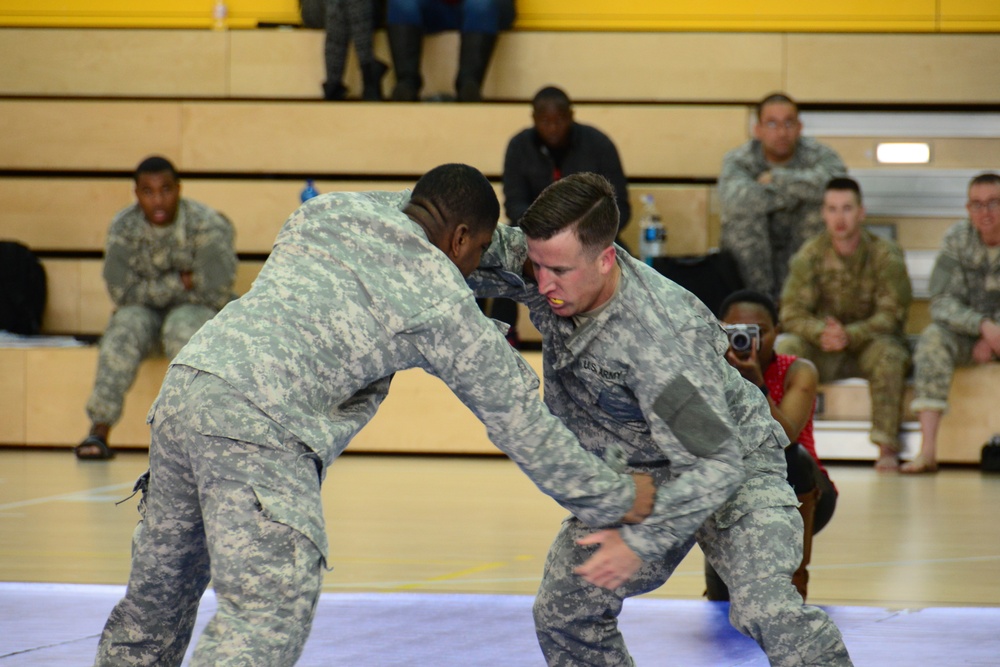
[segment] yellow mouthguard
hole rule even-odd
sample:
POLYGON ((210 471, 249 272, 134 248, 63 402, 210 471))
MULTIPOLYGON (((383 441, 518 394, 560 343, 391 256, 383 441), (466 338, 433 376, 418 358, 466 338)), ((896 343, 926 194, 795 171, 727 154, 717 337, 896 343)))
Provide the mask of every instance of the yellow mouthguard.
POLYGON ((553 304, 557 305, 561 305, 565 302, 561 299, 551 298, 550 300, 553 304))

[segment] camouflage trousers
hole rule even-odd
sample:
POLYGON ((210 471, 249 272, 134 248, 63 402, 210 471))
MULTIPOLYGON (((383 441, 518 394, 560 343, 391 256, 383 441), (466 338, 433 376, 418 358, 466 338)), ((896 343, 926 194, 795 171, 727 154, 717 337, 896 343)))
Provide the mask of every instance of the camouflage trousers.
POLYGON ((959 334, 933 323, 922 331, 914 356, 915 378, 915 391, 911 409, 916 412, 927 410, 946 412, 948 396, 956 367, 972 364, 972 350, 976 341, 975 337, 959 334))
POLYGON ((114 312, 101 339, 94 387, 86 405, 86 411, 92 423, 115 424, 120 417, 125 395, 133 383, 142 360, 146 357, 161 351, 169 358, 173 358, 201 326, 215 315, 217 311, 204 305, 186 304, 169 309, 156 309, 139 306, 124 306, 114 312))
POLYGON ((151 414, 150 476, 141 530, 136 530, 130 578, 125 596, 113 609, 101 636, 95 665, 180 665, 189 643, 200 599, 211 578, 219 607, 195 647, 191 666, 293 665, 300 655, 311 627, 320 591, 326 550, 317 456, 217 378, 183 367, 172 367, 151 414))
POLYGON ((805 240, 822 230, 822 221, 815 215, 797 210, 798 214, 787 211, 768 212, 763 201, 748 202, 740 215, 731 215, 721 227, 720 247, 732 254, 738 265, 746 287, 765 293, 777 301, 788 274, 788 262, 805 240))
MULTIPOLYGON (((732 522, 720 523, 721 511, 707 521, 688 542, 667 554, 661 561, 647 562, 629 582, 613 591, 590 585, 572 571, 593 555, 595 548, 577 545, 577 540, 593 531, 572 516, 564 521, 547 558, 543 579, 534 604, 535 630, 549 667, 576 667, 580 666, 623 667, 634 665, 616 622, 626 598, 646 593, 662 586, 697 541, 708 560, 729 586, 731 598, 730 621, 738 631, 756 640, 775 667, 842 667, 852 665, 839 629, 820 608, 805 605, 792 583, 792 575, 801 562, 803 523, 793 504, 750 509, 732 522)), ((783 486, 785 494, 792 496, 786 480, 776 473, 770 483, 783 486)))
POLYGON ((858 351, 825 352, 796 335, 786 334, 780 338, 776 348, 779 353, 794 355, 808 359, 817 366, 821 383, 860 376, 868 380, 872 407, 872 427, 870 438, 872 442, 899 451, 901 446, 898 436, 902 420, 904 395, 906 388, 906 375, 909 369, 910 357, 908 350, 901 340, 890 336, 877 336, 858 351))

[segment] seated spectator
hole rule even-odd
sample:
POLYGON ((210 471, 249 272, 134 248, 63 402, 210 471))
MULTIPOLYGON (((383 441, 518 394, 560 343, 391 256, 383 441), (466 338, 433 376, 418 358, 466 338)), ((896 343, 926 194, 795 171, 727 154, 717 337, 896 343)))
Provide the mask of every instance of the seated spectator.
POLYGON ((394 101, 418 101, 423 84, 420 61, 424 34, 453 30, 461 31, 458 74, 455 83, 457 100, 461 102, 481 102, 481 88, 500 31, 510 28, 515 18, 514 0, 388 0, 387 29, 397 83, 391 96, 394 101))
MULTIPOLYGON (((801 595, 806 600, 813 536, 822 530, 832 517, 837 503, 838 493, 816 452, 813 431, 813 414, 817 395, 818 373, 814 365, 806 359, 774 353, 774 346, 780 327, 776 305, 767 295, 751 290, 740 290, 728 296, 720 306, 721 320, 726 325, 755 325, 759 327, 759 343, 746 352, 737 352, 730 348, 726 355, 727 360, 748 381, 761 388, 767 397, 771 414, 784 430, 791 444, 785 448, 788 481, 795 491, 804 525, 803 559, 793 576, 793 582, 801 595)), ((707 597, 711 600, 729 600, 729 591, 724 583, 706 559, 705 566, 707 597)))
POLYGON ((880 238, 862 228, 865 213, 860 188, 853 179, 836 177, 827 184, 821 209, 826 230, 804 244, 791 260, 789 275, 781 296, 781 319, 786 335, 778 343, 779 352, 809 359, 817 366, 822 383, 852 377, 863 377, 869 381, 872 406, 872 427, 870 438, 880 449, 875 469, 884 472, 898 470, 900 445, 899 438, 905 382, 910 360, 904 328, 912 296, 911 286, 902 251, 894 242, 880 238))
POLYGON ((101 339, 95 385, 85 408, 92 425, 89 435, 74 450, 79 459, 108 459, 114 455, 108 445, 109 431, 120 417, 125 394, 134 381, 142 359, 160 349, 171 359, 197 330, 231 300, 237 260, 233 245, 234 235, 231 224, 223 215, 198 202, 180 197, 180 179, 172 163, 156 155, 140 162, 134 175, 137 202, 118 213, 112 221, 106 243, 103 275, 115 309, 101 339))
POLYGON ((510 140, 505 154, 503 174, 503 188, 506 217, 515 225, 530 205, 548 185, 568 175, 584 172, 598 173, 608 179, 613 185, 620 213, 619 232, 626 226, 631 216, 626 179, 617 148, 611 139, 599 129, 575 121, 571 102, 567 94, 559 88, 550 86, 538 91, 532 101, 532 127, 522 130, 510 140))
MULTIPOLYGON (((598 129, 575 121, 571 102, 567 94, 559 88, 550 86, 539 90, 532 100, 532 114, 533 126, 518 133, 509 142, 504 159, 503 184, 505 213, 509 221, 516 226, 519 219, 540 193, 550 184, 568 175, 585 172, 597 173, 608 179, 614 187, 620 215, 619 233, 629 221, 631 214, 626 178, 616 146, 610 138, 598 129)), ((496 300, 490 315, 515 327, 517 310, 511 301, 496 300)))
POLYGON ((353 41, 362 75, 363 86, 362 99, 370 101, 382 101, 381 81, 387 70, 387 66, 375 58, 373 47, 373 35, 375 24, 375 0, 325 0, 325 56, 326 78, 323 88, 324 98, 328 100, 344 100, 348 89, 342 83, 349 42, 353 41))
POLYGON ((914 357, 915 369, 915 397, 910 408, 919 415, 922 439, 921 450, 913 461, 902 466, 903 473, 931 473, 937 471, 937 434, 942 414, 946 411, 951 381, 956 367, 997 361, 1000 356, 1000 174, 982 173, 973 178, 968 189, 967 218, 953 225, 946 233, 930 279, 932 323, 922 332, 914 357))
POLYGON ((787 274, 789 260, 804 241, 823 230, 819 210, 826 182, 834 177, 847 174, 844 165, 837 153, 813 139, 801 136, 802 127, 796 103, 786 95, 778 93, 767 96, 758 106, 752 141, 725 154, 718 183, 721 211, 721 248, 732 253, 739 265, 746 285, 777 299, 787 274))

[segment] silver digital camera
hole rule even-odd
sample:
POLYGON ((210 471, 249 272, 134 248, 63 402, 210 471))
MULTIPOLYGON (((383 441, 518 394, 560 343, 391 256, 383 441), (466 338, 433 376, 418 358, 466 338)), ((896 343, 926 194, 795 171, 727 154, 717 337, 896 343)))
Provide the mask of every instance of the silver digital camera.
POLYGON ((760 327, 756 324, 732 324, 724 327, 729 339, 729 343, 732 350, 738 354, 749 354, 752 349, 760 350, 760 327))

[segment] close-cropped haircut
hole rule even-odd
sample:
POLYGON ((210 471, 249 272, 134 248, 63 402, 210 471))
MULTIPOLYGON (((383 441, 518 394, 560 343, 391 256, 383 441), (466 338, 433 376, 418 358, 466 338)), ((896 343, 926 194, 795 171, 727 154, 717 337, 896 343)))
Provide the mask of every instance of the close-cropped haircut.
POLYGON ((779 103, 791 105, 798 114, 798 104, 790 97, 783 93, 774 92, 768 95, 761 100, 756 109, 757 119, 760 120, 764 107, 771 104, 779 103))
POLYGON ((742 289, 732 293, 725 298, 721 304, 719 310, 720 317, 724 317, 730 308, 737 304, 753 304, 762 307, 772 317, 772 323, 776 325, 778 322, 778 310, 773 299, 761 292, 749 289, 742 289))
POLYGON ((532 101, 533 108, 537 109, 541 106, 547 104, 553 104, 562 110, 568 110, 571 106, 571 101, 567 94, 560 88, 553 86, 547 86, 538 91, 535 95, 532 101))
POLYGON ((855 179, 847 177, 835 177, 827 182, 824 192, 829 191, 851 191, 856 195, 857 201, 860 205, 863 200, 860 186, 855 179))
POLYGON ((619 215, 614 188, 606 178, 594 173, 584 172, 568 176, 547 186, 521 217, 519 225, 529 239, 547 240, 567 228, 574 227, 576 235, 582 246, 595 254, 612 244, 618 231, 619 215))
POLYGON ((992 172, 985 172, 975 176, 969 183, 969 189, 976 185, 1000 185, 1000 174, 992 172))
POLYGON ((467 225, 475 233, 494 230, 499 218, 500 209, 499 202, 493 187, 483 174, 473 167, 464 164, 452 163, 438 166, 425 173, 416 183, 412 192, 412 198, 426 200, 447 214, 451 218, 467 225))
POLYGON ((179 182, 180 178, 178 173, 173 164, 167 159, 161 156, 154 155, 146 158, 136 167, 133 177, 137 184, 142 174, 169 172, 174 180, 179 182))

